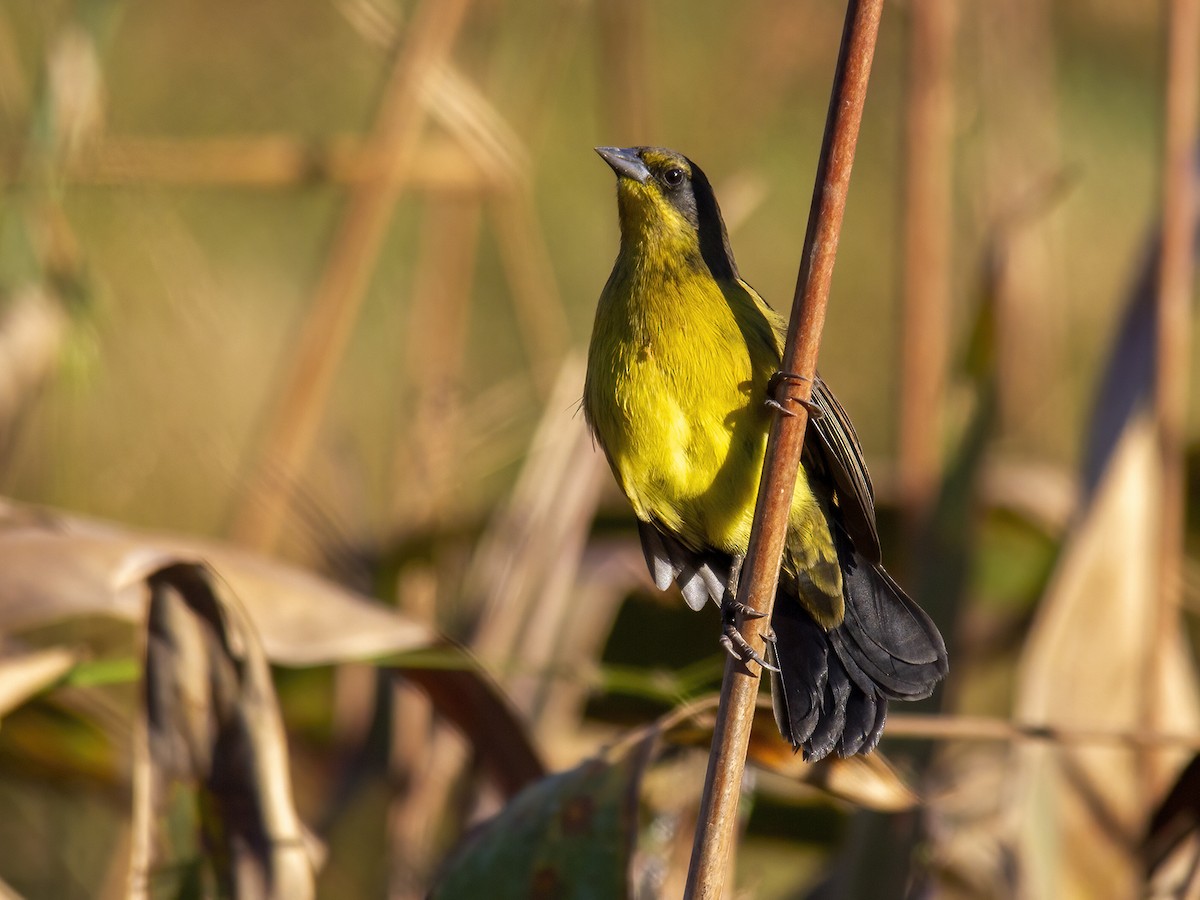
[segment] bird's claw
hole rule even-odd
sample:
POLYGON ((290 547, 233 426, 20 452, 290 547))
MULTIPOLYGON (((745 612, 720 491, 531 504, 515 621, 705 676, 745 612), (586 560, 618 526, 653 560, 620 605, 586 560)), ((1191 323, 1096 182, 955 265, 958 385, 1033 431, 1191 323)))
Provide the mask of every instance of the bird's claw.
MULTIPOLYGON (((745 618, 764 618, 765 614, 737 600, 731 595, 727 593, 721 606, 723 625, 720 643, 732 657, 743 663, 751 659, 765 669, 779 673, 779 668, 770 663, 748 643, 737 627, 737 617, 739 613, 745 618)), ((774 630, 769 627, 763 636, 764 640, 773 645, 776 639, 774 630)))
POLYGON ((726 624, 732 621, 736 615, 740 614, 743 618, 750 619, 764 618, 767 615, 735 599, 727 598, 722 608, 725 618, 726 624))
MULTIPOLYGON (((770 663, 756 650, 748 643, 734 624, 730 623, 726 625, 720 638, 720 643, 732 657, 740 662, 752 660, 764 669, 778 673, 780 671, 778 667, 770 663)), ((766 640, 774 640, 774 634, 766 640)))
POLYGON ((781 388, 787 383, 800 384, 814 380, 793 372, 777 371, 770 378, 767 385, 767 394, 766 405, 775 409, 785 416, 793 417, 797 414, 786 406, 785 402, 795 403, 804 407, 807 411, 811 420, 823 417, 824 412, 817 404, 810 400, 786 396, 781 399, 778 395, 781 388))

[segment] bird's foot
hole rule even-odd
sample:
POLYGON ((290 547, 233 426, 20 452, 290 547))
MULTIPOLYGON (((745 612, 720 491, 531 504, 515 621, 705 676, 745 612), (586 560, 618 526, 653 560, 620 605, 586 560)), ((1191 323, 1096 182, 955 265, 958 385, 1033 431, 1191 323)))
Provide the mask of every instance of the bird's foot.
MULTIPOLYGON (((732 657, 742 662, 752 660, 765 669, 779 673, 779 668, 769 662, 748 643, 737 627, 737 616, 740 612, 743 617, 762 618, 764 614, 737 601, 727 594, 722 605, 723 630, 720 639, 720 643, 732 657)), ((774 630, 769 628, 762 638, 773 645, 776 640, 774 630)))
POLYGON ((788 396, 780 397, 780 390, 787 384, 801 384, 813 380, 809 378, 792 372, 778 371, 768 380, 766 405, 770 406, 786 416, 792 417, 797 414, 787 407, 785 403, 795 403, 801 405, 807 410, 810 419, 821 418, 824 414, 818 405, 812 401, 788 396))

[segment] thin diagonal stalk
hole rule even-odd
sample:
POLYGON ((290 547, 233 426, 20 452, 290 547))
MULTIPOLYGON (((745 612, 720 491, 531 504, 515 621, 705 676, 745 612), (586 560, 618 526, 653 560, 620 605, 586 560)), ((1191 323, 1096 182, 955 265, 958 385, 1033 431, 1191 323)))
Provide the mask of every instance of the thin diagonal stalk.
MULTIPOLYGON (((809 401, 832 276, 832 272, 884 0, 849 0, 783 359, 783 369, 808 379, 788 388, 793 399, 809 401)), ((731 658, 727 662, 685 897, 720 900, 736 821, 745 761, 761 672, 756 664, 744 664, 731 658)), ((799 402, 794 417, 776 415, 770 432, 739 599, 764 616, 743 622, 743 635, 753 644, 760 644, 773 606, 788 519, 808 418, 799 402)))
MULTIPOLYGON (((1160 730, 1167 717, 1161 687, 1165 646, 1178 639, 1178 611, 1181 604, 1186 481, 1185 462, 1188 385, 1191 368, 1189 344, 1194 267, 1192 246, 1195 221, 1196 172, 1193 157, 1197 131, 1197 90, 1200 77, 1200 0, 1172 0, 1166 20, 1167 65, 1160 257, 1158 261, 1157 334, 1155 409, 1161 477, 1161 497, 1157 599, 1151 606, 1142 685, 1146 731, 1160 730)), ((1143 794, 1152 809, 1162 783, 1158 755, 1146 754, 1143 760, 1143 794)))
POLYGON ((371 137, 376 146, 387 148, 387 164, 377 183, 358 184, 351 194, 328 257, 274 411, 269 420, 260 456, 259 470, 250 486, 254 493, 241 509, 233 530, 239 540, 265 550, 276 543, 287 513, 291 489, 310 453, 336 373, 346 349, 401 188, 399 173, 406 169, 420 137, 423 114, 420 103, 422 80, 447 56, 467 10, 470 0, 427 0, 417 10, 406 45, 399 52, 371 137))

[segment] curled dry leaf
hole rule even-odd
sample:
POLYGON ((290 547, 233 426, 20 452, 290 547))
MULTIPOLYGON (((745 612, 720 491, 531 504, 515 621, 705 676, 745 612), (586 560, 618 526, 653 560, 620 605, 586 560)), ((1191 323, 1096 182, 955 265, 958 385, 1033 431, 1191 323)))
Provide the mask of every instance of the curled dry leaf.
POLYGON ((204 564, 224 595, 236 597, 271 663, 286 666, 328 665, 364 659, 379 659, 429 693, 438 709, 467 735, 499 787, 510 795, 546 771, 523 725, 500 690, 467 652, 442 638, 435 630, 375 601, 308 572, 217 542, 188 537, 138 532, 101 522, 0 501, 0 634, 9 634, 76 617, 98 615, 142 622, 147 595, 146 579, 154 572, 178 563, 204 564))
MULTIPOLYGON (((168 815, 180 792, 194 792, 204 859, 210 863, 222 896, 305 900, 315 895, 314 867, 292 799, 286 739, 267 661, 254 630, 238 602, 222 592, 208 567, 178 562, 152 572, 147 579, 150 592, 145 639, 144 712, 135 770, 134 864, 131 870, 130 896, 142 898, 156 892, 163 873, 184 871, 187 859, 170 858, 165 849, 168 815)), ((197 846, 187 856, 200 854, 197 846)))
MULTIPOLYGON (((1015 717, 1024 724, 1137 732, 1145 729, 1146 650, 1151 619, 1147 602, 1157 595, 1156 551, 1161 499, 1160 462, 1153 424, 1146 412, 1134 412, 1100 458, 1104 463, 1067 540, 1032 627, 1018 672, 1015 717)), ((1143 877, 1136 849, 1145 813, 1147 760, 1168 771, 1180 770, 1187 760, 1178 749, 1162 748, 1150 759, 1125 748, 1057 746, 1043 743, 1020 746, 1014 753, 1009 825, 1034 894, 1042 896, 1135 895, 1143 877)), ((1166 641, 1155 647, 1159 662, 1153 674, 1162 709, 1170 711, 1169 731, 1188 733, 1200 722, 1195 671, 1178 618, 1171 619, 1166 641)))
POLYGON ((808 763, 777 733, 770 712, 761 708, 757 710, 747 758, 755 766, 817 788, 833 797, 876 812, 899 812, 915 808, 920 803, 917 795, 882 753, 877 750, 869 755, 844 758, 832 756, 815 763, 808 763))
POLYGON ((135 891, 146 892, 155 856, 152 824, 168 783, 195 780, 202 788, 205 833, 225 863, 220 878, 238 896, 303 896, 310 891, 311 871, 289 794, 285 744, 267 662, 295 667, 375 658, 423 688, 441 712, 467 733, 480 759, 501 789, 510 795, 545 773, 523 725, 501 693, 469 655, 426 627, 376 602, 309 573, 216 542, 136 532, 103 523, 4 502, 0 504, 0 633, 12 634, 79 617, 104 616, 146 625, 146 753, 135 768, 135 891))
MULTIPOLYGON (((817 763, 807 763, 777 732, 769 708, 760 706, 757 711, 748 749, 747 761, 761 770, 782 776, 794 784, 816 788, 831 796, 863 808, 881 812, 899 812, 914 808, 920 799, 881 752, 848 758, 827 758, 817 763)), ((663 738, 672 743, 707 748, 711 743, 714 722, 710 714, 691 716, 688 721, 667 731, 663 738)))
POLYGON ((231 593, 241 600, 271 662, 290 666, 320 665, 426 649, 439 642, 435 631, 397 614, 393 610, 315 575, 227 545, 195 538, 138 532, 82 517, 61 515, 0 500, 0 633, 11 633, 86 615, 105 615, 139 622, 144 612, 146 576, 174 562, 206 563, 231 593))

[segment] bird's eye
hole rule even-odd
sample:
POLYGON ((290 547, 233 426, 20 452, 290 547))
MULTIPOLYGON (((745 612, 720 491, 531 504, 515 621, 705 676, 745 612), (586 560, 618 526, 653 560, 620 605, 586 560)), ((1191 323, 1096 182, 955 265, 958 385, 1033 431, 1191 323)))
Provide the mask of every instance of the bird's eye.
POLYGON ((669 187, 674 188, 679 186, 684 180, 684 173, 681 169, 676 167, 667 170, 662 177, 665 184, 669 187))

